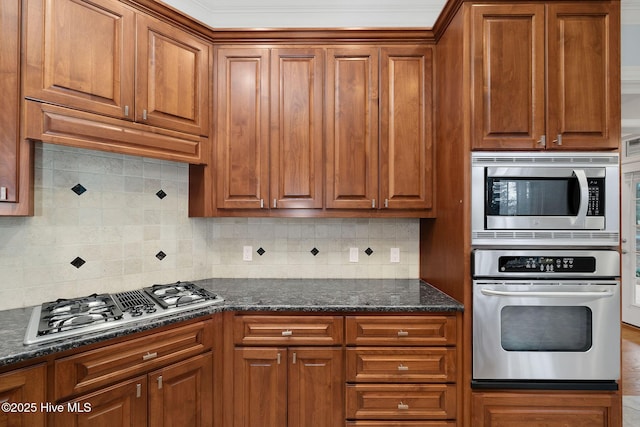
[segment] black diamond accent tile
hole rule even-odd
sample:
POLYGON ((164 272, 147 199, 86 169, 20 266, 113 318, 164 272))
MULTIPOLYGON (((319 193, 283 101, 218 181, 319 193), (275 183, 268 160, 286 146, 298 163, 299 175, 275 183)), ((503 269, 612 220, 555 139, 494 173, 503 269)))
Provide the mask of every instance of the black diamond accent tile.
POLYGON ((316 256, 320 251, 316 248, 315 247, 310 251, 313 256, 316 256))
POLYGON ((267 252, 261 247, 257 250, 257 253, 261 256, 265 253, 267 252))
POLYGON ((163 260, 167 255, 162 251, 160 251, 155 255, 158 260, 163 260))
POLYGON ((86 261, 79 257, 76 257, 72 262, 71 260, 71 265, 72 265, 77 268, 79 268, 85 264, 86 262, 86 261))
POLYGON ((372 255, 374 251, 370 248, 367 248, 364 252, 369 256, 371 256, 372 255))
POLYGON ((156 196, 160 199, 162 199, 166 197, 167 195, 163 190, 159 190, 156 194, 156 196))
POLYGON ((78 184, 71 188, 72 191, 78 195, 82 195, 83 193, 87 191, 87 189, 83 186, 80 184, 78 184))

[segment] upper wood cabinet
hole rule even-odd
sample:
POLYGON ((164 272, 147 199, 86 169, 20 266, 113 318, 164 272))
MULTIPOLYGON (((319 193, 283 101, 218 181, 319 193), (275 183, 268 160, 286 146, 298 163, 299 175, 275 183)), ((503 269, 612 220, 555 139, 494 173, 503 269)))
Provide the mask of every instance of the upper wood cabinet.
POLYGON ((328 49, 327 72, 326 129, 327 175, 326 208, 361 209, 375 208, 378 195, 378 124, 379 54, 377 48, 365 46, 328 49))
POLYGON ((192 169, 192 215, 246 215, 250 208, 255 215, 292 216, 357 216, 396 215, 391 210, 402 210, 404 216, 430 216, 433 208, 432 109, 432 46, 393 46, 380 48, 367 45, 332 46, 302 45, 282 48, 223 46, 216 48, 215 147, 212 158, 213 170, 192 169), (215 195, 200 194, 211 190, 215 195))
POLYGON ((472 149, 564 149, 571 150, 594 149, 614 149, 618 147, 620 135, 619 44, 619 16, 616 2, 574 2, 570 3, 484 4, 471 6, 472 98, 472 149))
POLYGON ((37 0, 26 2, 26 58, 25 97, 85 111, 193 134, 206 136, 209 132, 209 65, 210 45, 197 37, 174 26, 138 12, 116 0, 37 0))
POLYGON ((33 176, 33 145, 21 137, 20 119, 21 55, 21 27, 22 9, 20 0, 8 0, 0 2, 0 152, 0 215, 33 215, 33 200, 31 192, 33 176))

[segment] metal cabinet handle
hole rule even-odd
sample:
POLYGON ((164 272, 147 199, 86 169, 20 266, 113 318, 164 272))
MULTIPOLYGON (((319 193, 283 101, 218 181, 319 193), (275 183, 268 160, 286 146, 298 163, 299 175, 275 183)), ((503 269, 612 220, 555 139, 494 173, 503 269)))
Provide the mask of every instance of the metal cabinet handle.
POLYGON ((129 116, 129 106, 127 105, 125 106, 124 107, 124 116, 127 117, 129 116))
POLYGON ((409 405, 406 404, 401 401, 402 402, 398 403, 397 408, 400 410, 407 410, 409 409, 409 405))
POLYGON ((148 114, 146 109, 143 109, 142 117, 145 122, 148 118, 148 114))
POLYGON ((294 333, 290 330, 285 330, 283 331, 282 331, 281 335, 284 337, 288 336, 292 336, 293 334, 294 333))
POLYGON ((148 353, 142 356, 143 361, 146 361, 151 360, 157 357, 158 356, 157 352, 152 353, 146 352, 148 353))
POLYGON ((562 136, 563 135, 559 134, 557 135, 557 139, 553 140, 553 143, 559 146, 563 145, 562 144, 562 136))
POLYGON ((389 207, 389 200, 385 198, 384 201, 384 207, 387 208, 389 207))
POLYGON ((292 359, 292 364, 296 364, 297 362, 297 353, 295 352, 293 352, 292 359))
POLYGON ((544 135, 543 134, 537 142, 536 140, 537 144, 538 144, 544 147, 546 146, 546 136, 544 135))
POLYGON ((408 371, 409 369, 409 367, 404 365, 401 362, 400 364, 397 368, 398 371, 408 371))
POLYGON ((263 209, 264 207, 264 199, 260 199, 260 208, 263 209))
POLYGON ((410 334, 409 333, 408 331, 400 330, 397 332, 397 336, 400 337, 406 337, 410 334))
POLYGON ((275 197, 273 200, 273 208, 277 208, 277 200, 275 197))
POLYGON ((0 200, 7 200, 8 198, 8 194, 7 187, 3 187, 5 186, 1 187, 0 188, 0 200))
POLYGON ((136 397, 139 398, 141 397, 141 384, 137 384, 136 387, 136 397))

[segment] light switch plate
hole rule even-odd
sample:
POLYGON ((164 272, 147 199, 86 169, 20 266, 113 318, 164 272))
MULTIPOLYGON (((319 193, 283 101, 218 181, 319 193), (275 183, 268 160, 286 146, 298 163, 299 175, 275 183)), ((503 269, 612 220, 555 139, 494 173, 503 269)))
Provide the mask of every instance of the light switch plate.
POLYGON ((350 248, 349 253, 349 261, 355 263, 359 262, 359 252, 358 248, 350 248))
POLYGON ((252 261, 252 255, 253 249, 252 251, 252 246, 243 246, 243 261, 252 261))
POLYGON ((390 262, 393 263, 399 263, 400 261, 400 249, 398 248, 391 248, 390 251, 390 262))

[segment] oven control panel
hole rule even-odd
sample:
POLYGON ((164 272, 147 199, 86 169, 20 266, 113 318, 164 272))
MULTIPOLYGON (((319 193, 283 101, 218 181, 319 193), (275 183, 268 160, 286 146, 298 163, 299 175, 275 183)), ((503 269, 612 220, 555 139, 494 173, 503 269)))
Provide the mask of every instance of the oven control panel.
POLYGON ((576 256, 572 257, 562 256, 500 256, 498 262, 498 267, 500 272, 505 273, 532 273, 536 272, 551 273, 594 273, 596 270, 596 261, 595 257, 589 256, 576 256))

